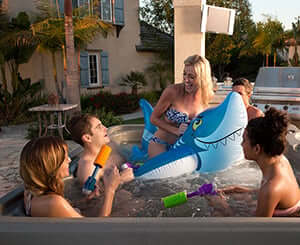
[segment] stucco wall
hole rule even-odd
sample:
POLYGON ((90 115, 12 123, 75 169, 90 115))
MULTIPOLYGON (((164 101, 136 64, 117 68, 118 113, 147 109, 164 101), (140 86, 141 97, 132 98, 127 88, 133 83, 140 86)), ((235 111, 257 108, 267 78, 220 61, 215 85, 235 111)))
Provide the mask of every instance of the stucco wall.
POLYGON ((13 17, 17 15, 18 12, 24 11, 28 13, 31 13, 36 12, 35 3, 34 5, 34 0, 7 0, 7 5, 8 15, 13 16, 13 17))
MULTIPOLYGON (((136 52, 136 45, 140 45, 140 28, 138 20, 138 12, 139 2, 136 0, 132 0, 130 1, 124 1, 125 25, 121 31, 119 37, 117 37, 115 29, 106 39, 100 36, 96 39, 94 41, 92 44, 88 45, 87 50, 103 50, 108 52, 109 58, 109 62, 110 78, 111 86, 107 89, 109 89, 113 92, 124 91, 125 88, 118 85, 119 80, 120 81, 121 77, 127 74, 132 70, 137 71, 144 71, 147 66, 151 64, 151 62, 155 57, 153 53, 147 52, 136 52)), ((148 82, 151 83, 151 82, 148 78, 148 82)))
MULTIPOLYGON (((87 50, 100 52, 102 50, 108 52, 110 84, 104 90, 109 90, 114 93, 129 90, 118 85, 121 77, 133 70, 143 72, 151 63, 155 58, 155 55, 150 52, 136 52, 136 45, 140 45, 140 27, 138 19, 138 14, 139 0, 124 0, 124 6, 125 26, 121 31, 119 37, 117 37, 115 27, 111 34, 106 39, 100 35, 94 40, 92 44, 88 45, 87 50)), ((55 91, 52 69, 52 63, 51 56, 44 52, 36 51, 28 63, 20 66, 21 77, 26 78, 30 77, 33 82, 34 82, 40 79, 45 79, 45 88, 47 93, 55 91)), ((8 13, 12 16, 16 16, 17 13, 21 11, 25 11, 30 14, 36 12, 34 0, 9 0, 8 7, 8 13)), ((60 84, 63 79, 63 62, 60 53, 57 53, 57 62, 58 80, 60 84)), ((95 93, 104 88, 93 89, 89 89, 81 88, 81 94, 91 93, 95 93)), ((149 84, 147 88, 152 88, 151 83, 151 79, 147 79, 149 84)), ((101 72, 100 61, 99 64, 99 76, 101 80, 101 72)))
POLYGON ((179 83, 182 82, 182 76, 184 65, 184 60, 189 56, 196 54, 200 55, 205 56, 205 33, 201 33, 200 31, 201 15, 202 3, 205 3, 205 0, 173 0, 174 7, 175 11, 174 21, 175 31, 175 83, 179 83))

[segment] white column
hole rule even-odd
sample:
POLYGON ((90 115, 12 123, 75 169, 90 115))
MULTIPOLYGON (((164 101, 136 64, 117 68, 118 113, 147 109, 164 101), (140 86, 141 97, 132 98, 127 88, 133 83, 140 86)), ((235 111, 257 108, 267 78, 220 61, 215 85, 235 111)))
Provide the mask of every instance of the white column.
POLYGON ((196 54, 203 56, 205 56, 205 33, 200 33, 201 13, 202 3, 206 3, 206 0, 173 0, 174 10, 174 29, 175 51, 175 83, 178 83, 182 82, 182 75, 184 66, 183 61, 189 56, 196 54))

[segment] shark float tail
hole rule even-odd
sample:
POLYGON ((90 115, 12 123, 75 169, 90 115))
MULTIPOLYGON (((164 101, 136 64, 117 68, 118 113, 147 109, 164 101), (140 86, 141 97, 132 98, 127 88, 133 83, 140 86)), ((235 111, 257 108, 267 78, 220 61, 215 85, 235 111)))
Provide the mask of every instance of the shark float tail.
POLYGON ((152 124, 150 120, 151 115, 153 111, 153 107, 152 106, 148 101, 144 99, 140 99, 139 104, 144 116, 144 129, 142 139, 142 144, 141 148, 137 146, 133 146, 131 154, 129 160, 133 162, 142 161, 143 161, 147 160, 148 156, 148 148, 149 142, 152 137, 157 130, 157 127, 152 124))
POLYGON ((130 161, 144 161, 143 165, 135 169, 134 173, 136 177, 146 179, 158 179, 171 177, 175 177, 195 171, 204 172, 214 172, 222 170, 244 157, 241 145, 243 131, 247 124, 247 113, 241 96, 235 92, 230 92, 222 104, 214 108, 210 108, 198 115, 190 123, 183 136, 179 138, 169 151, 162 153, 150 159, 147 159, 147 153, 149 141, 155 132, 157 128, 151 124, 150 117, 153 110, 151 105, 144 99, 140 100, 140 105, 144 113, 145 126, 142 141, 142 148, 133 147, 130 161))

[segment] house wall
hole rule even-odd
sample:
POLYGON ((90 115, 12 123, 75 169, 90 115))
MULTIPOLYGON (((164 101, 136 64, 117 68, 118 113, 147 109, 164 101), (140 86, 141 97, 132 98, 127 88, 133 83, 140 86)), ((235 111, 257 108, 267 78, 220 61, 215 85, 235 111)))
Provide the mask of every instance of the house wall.
MULTIPOLYGON (((109 67, 109 86, 102 88, 81 88, 81 94, 92 93, 96 93, 104 89, 116 93, 123 91, 130 91, 129 89, 118 85, 120 78, 133 70, 143 72, 151 63, 155 58, 155 55, 151 52, 136 52, 136 45, 140 45, 140 28, 138 15, 139 1, 137 0, 124 0, 124 7, 125 25, 121 31, 119 37, 117 37, 115 27, 106 39, 100 35, 90 44, 86 48, 87 51, 105 51, 108 53, 109 67)), ((29 62, 20 66, 20 73, 23 78, 31 78, 32 82, 44 79, 46 93, 50 93, 55 91, 54 80, 52 70, 52 62, 50 54, 44 52, 36 51, 29 62)), ((16 16, 18 12, 25 11, 30 14, 37 12, 33 0, 9 0, 8 7, 8 14, 11 16, 16 16)), ((57 70, 59 83, 61 84, 63 80, 63 61, 60 53, 57 53, 57 70)), ((149 84, 146 89, 151 89, 151 79, 147 79, 149 84)), ((99 76, 101 80, 101 72, 100 61, 99 64, 99 76)))
MULTIPOLYGON (((102 50, 108 52, 109 56, 110 82, 112 81, 109 88, 106 88, 113 92, 117 92, 127 90, 123 87, 120 87, 118 84, 122 76, 127 75, 131 70, 138 71, 144 71, 147 66, 151 64, 151 63, 155 57, 153 53, 149 52, 137 52, 135 47, 140 44, 140 28, 138 20, 138 14, 139 0, 131 0, 129 1, 124 1, 125 7, 124 5, 125 25, 121 31, 119 36, 117 39, 116 30, 114 30, 106 39, 100 36, 93 41, 94 42, 87 46, 87 50, 102 50)), ((87 91, 91 91, 93 89, 82 89, 83 93, 87 91)), ((151 83, 151 82, 148 78, 148 82, 151 83)), ((149 88, 152 86, 148 86, 149 88)))

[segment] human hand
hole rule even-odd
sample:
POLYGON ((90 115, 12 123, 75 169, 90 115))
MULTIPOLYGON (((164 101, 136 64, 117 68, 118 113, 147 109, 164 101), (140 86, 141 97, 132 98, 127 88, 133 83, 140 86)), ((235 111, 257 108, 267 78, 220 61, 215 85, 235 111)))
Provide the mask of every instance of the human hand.
POLYGON ((216 191, 218 195, 221 199, 226 199, 224 190, 222 189, 217 189, 216 191))
POLYGON ((120 174, 121 179, 121 183, 124 183, 129 182, 134 179, 133 169, 131 168, 126 168, 128 169, 124 169, 120 174))
POLYGON ((178 129, 178 136, 179 136, 183 135, 187 128, 189 124, 187 123, 181 123, 178 129))
POLYGON ((87 195, 87 199, 90 200, 94 198, 95 197, 96 197, 100 196, 101 192, 104 192, 104 188, 103 184, 99 183, 99 184, 97 183, 96 182, 94 191, 87 195))
POLYGON ((115 165, 114 167, 106 169, 104 172, 103 179, 105 192, 110 191, 115 191, 118 187, 121 181, 121 177, 120 176, 119 171, 115 165))

